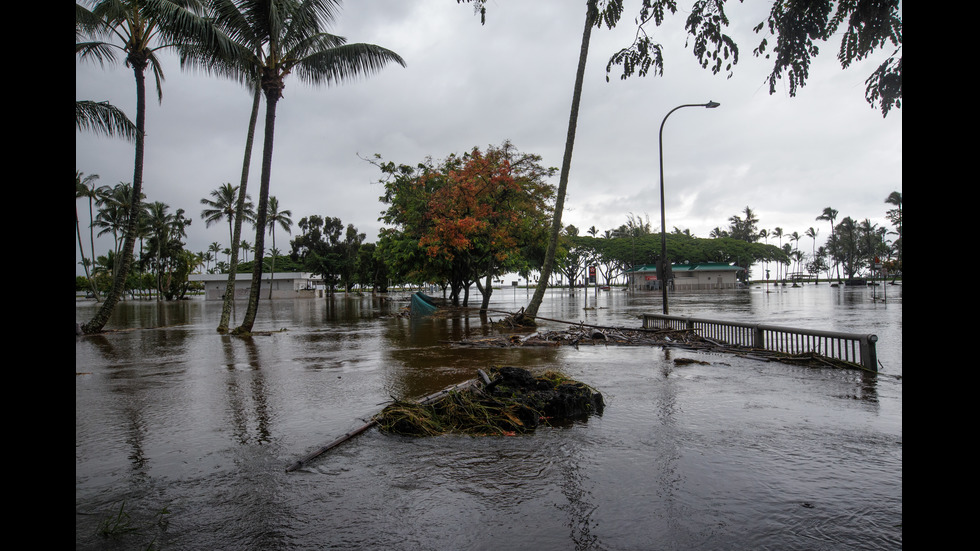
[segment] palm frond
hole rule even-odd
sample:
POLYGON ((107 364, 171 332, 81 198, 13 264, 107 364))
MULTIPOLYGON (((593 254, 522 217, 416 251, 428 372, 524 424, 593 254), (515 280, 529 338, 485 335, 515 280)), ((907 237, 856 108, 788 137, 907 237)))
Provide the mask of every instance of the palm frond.
POLYGON ((76 128, 80 130, 91 131, 111 137, 121 137, 130 141, 134 141, 138 133, 136 126, 128 118, 124 112, 108 103, 85 100, 76 102, 76 128))
POLYGON ((361 43, 355 43, 317 51, 301 60, 295 73, 304 81, 313 84, 339 84, 360 76, 375 74, 391 63, 396 63, 405 68, 406 64, 397 53, 379 46, 361 43))

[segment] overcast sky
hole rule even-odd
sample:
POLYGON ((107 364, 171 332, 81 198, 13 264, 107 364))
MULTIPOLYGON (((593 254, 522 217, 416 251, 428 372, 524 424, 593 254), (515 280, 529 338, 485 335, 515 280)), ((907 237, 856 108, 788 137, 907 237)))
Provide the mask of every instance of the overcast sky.
MULTIPOLYGON (((864 81, 891 50, 842 71, 836 57, 838 43, 826 43, 811 68, 809 81, 792 99, 784 86, 771 95, 764 80, 771 70, 769 62, 751 55, 760 38, 751 28, 765 18, 770 2, 730 3, 731 32, 742 49, 732 78, 700 68, 685 40, 682 12, 655 32, 664 49, 664 75, 619 79, 616 67, 606 82, 608 57, 633 41, 637 1, 629 2, 618 28, 593 30, 563 221, 585 231, 593 225, 601 232, 620 226, 632 214, 649 220, 656 232, 660 225, 658 133, 662 120, 676 105, 719 101, 719 109, 685 108, 670 115, 663 132, 667 230, 677 227, 701 238, 750 206, 763 229, 782 228, 786 234, 817 228, 817 247, 830 236, 829 223, 814 220, 826 208, 892 229, 885 216, 889 192, 902 190, 902 111, 894 108, 887 118, 864 101, 864 81)), ((347 2, 330 33, 392 49, 404 58, 408 67, 390 66, 378 74, 336 86, 312 88, 291 74, 278 106, 271 191, 296 222, 309 215, 340 218, 376 241, 382 209, 380 171, 362 158, 379 154, 388 162, 411 164, 509 140, 521 151, 542 155, 544 165, 560 168, 585 11, 583 0, 490 0, 485 26, 469 5, 449 0, 361 0, 347 2)), ((239 184, 251 95, 239 84, 181 70, 176 57, 164 54, 163 102, 158 103, 149 73, 144 190, 148 201, 161 201, 192 216, 186 248, 203 252, 212 241, 228 246, 227 224, 205 226, 199 201, 224 182, 239 184)), ((127 142, 76 131, 76 171, 99 175, 99 186, 133 181, 133 145, 127 142)), ((132 72, 121 64, 104 68, 76 61, 76 100, 109 101, 135 119, 135 89, 132 72)), ((248 191, 257 204, 262 143, 257 137, 248 191)), ((288 252, 288 236, 277 230, 277 247, 288 252)), ((96 240, 97 255, 111 248, 110 238, 96 240)), ((83 229, 87 221, 87 205, 77 202, 83 229)), ((242 238, 254 244, 254 232, 246 224, 242 238)), ((808 252, 813 242, 804 237, 798 246, 808 252)))

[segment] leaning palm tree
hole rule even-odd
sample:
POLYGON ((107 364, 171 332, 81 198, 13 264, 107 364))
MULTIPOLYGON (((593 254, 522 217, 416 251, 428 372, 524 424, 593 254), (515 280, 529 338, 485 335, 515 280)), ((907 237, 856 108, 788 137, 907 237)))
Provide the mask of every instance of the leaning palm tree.
POLYGON ((199 0, 93 0, 89 11, 76 3, 76 37, 80 30, 90 41, 76 41, 76 52, 81 58, 94 60, 102 64, 115 60, 115 52, 119 50, 125 57, 125 65, 133 70, 136 87, 136 127, 131 209, 125 234, 120 267, 113 275, 113 283, 102 306, 91 320, 80 328, 84 333, 92 333, 101 331, 125 289, 126 281, 133 259, 138 213, 142 191, 146 106, 145 73, 149 68, 155 77, 158 100, 162 102, 162 89, 163 71, 156 53, 161 49, 191 42, 213 44, 217 50, 225 41, 208 19, 200 16, 202 6, 199 0))
MULTIPOLYGON (((290 210, 279 210, 278 199, 274 196, 270 196, 268 206, 268 228, 272 238, 272 250, 277 252, 275 240, 275 230, 277 225, 287 232, 291 234, 291 227, 293 223, 290 210)), ((274 252, 271 259, 269 295, 270 300, 272 297, 272 285, 271 283, 274 278, 276 257, 278 253, 274 252)))
POLYGON ((236 2, 232 0, 214 0, 210 5, 215 23, 240 46, 233 56, 223 56, 202 48, 191 52, 200 66, 226 76, 232 75, 253 87, 258 82, 266 101, 263 152, 259 199, 255 224, 254 262, 248 306, 243 320, 235 333, 249 333, 253 325, 258 306, 268 209, 275 127, 276 108, 281 98, 286 76, 294 72, 302 80, 311 84, 338 84, 367 73, 375 73, 390 63, 406 64, 397 54, 379 46, 367 44, 347 44, 346 39, 324 32, 324 26, 334 20, 340 0, 255 0, 247 2, 236 2))
POLYGON ((229 76, 242 82, 252 95, 252 101, 239 186, 239 193, 231 235, 230 247, 232 254, 229 260, 228 272, 221 316, 217 330, 221 333, 227 332, 230 322, 240 246, 242 222, 246 219, 246 212, 251 211, 250 220, 254 223, 254 206, 247 199, 247 188, 255 131, 262 94, 260 74, 256 65, 249 61, 262 53, 262 42, 253 34, 245 12, 248 5, 238 0, 209 0, 208 7, 217 24, 230 31, 234 51, 230 56, 201 44, 183 49, 181 53, 181 67, 201 68, 206 72, 229 76))
POLYGON ((567 189, 581 96, 592 28, 600 18, 597 0, 588 0, 586 8, 586 15, 573 91, 564 152, 549 238, 538 284, 530 301, 524 312, 525 317, 533 321, 542 302, 554 267, 559 238, 562 228, 561 218, 567 189))

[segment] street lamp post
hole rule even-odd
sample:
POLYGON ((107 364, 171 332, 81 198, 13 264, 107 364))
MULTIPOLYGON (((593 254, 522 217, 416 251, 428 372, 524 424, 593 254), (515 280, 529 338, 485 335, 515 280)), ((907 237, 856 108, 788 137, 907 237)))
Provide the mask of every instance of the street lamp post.
POLYGON ((660 186, 661 218, 661 263, 664 280, 660 282, 662 289, 663 315, 669 315, 667 284, 667 271, 668 269, 666 255, 665 209, 664 186, 663 153, 663 129, 668 117, 676 110, 686 107, 694 107, 717 108, 720 104, 710 100, 709 102, 701 104, 686 104, 678 106, 669 111, 664 118, 660 127, 659 136, 660 186))

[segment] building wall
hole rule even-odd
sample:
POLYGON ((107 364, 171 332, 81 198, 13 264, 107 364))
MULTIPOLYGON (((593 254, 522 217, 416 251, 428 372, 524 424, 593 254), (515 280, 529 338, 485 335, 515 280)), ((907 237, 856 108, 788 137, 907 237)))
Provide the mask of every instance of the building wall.
MULTIPOLYGON (((316 289, 307 289, 308 279, 272 279, 272 299, 293 298, 314 298, 316 294, 316 289)), ((205 281, 205 300, 222 300, 224 295, 227 284, 226 280, 218 281, 205 281)), ((237 280, 235 286, 235 299, 247 300, 249 296, 251 287, 251 280, 237 280)), ((260 283, 260 298, 265 299, 269 297, 269 289, 270 281, 264 278, 260 283)))
MULTIPOLYGON (((699 290, 722 289, 736 289, 736 274, 732 271, 725 272, 721 271, 686 272, 674 271, 673 290, 699 290)), ((632 273, 632 289, 643 291, 652 290, 660 290, 659 281, 655 279, 655 273, 632 273)))
POLYGON ((698 290, 721 289, 734 289, 736 285, 736 278, 734 272, 717 272, 713 271, 703 272, 694 271, 685 273, 681 272, 675 272, 674 286, 675 290, 698 290))

